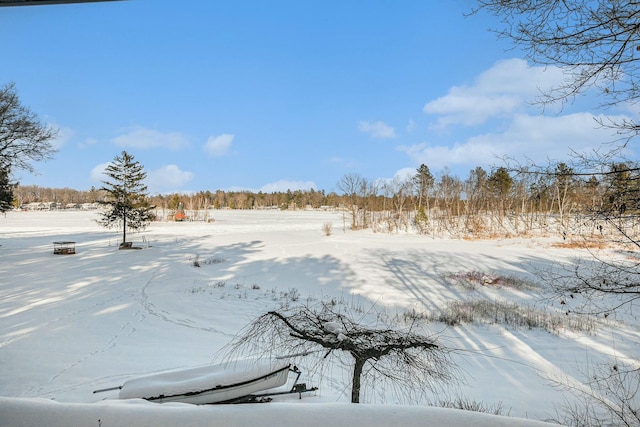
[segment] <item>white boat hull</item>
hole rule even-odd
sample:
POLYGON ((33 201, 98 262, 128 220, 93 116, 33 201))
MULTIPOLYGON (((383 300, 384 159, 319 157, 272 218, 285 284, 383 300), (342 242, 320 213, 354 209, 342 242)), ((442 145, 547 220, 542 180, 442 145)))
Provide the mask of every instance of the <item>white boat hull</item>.
POLYGON ((291 365, 282 363, 278 365, 265 365, 259 366, 253 365, 241 366, 219 365, 182 370, 156 374, 131 380, 124 383, 120 392, 120 399, 140 398, 157 403, 178 402, 200 405, 232 401, 258 392, 283 386, 287 381, 291 365))

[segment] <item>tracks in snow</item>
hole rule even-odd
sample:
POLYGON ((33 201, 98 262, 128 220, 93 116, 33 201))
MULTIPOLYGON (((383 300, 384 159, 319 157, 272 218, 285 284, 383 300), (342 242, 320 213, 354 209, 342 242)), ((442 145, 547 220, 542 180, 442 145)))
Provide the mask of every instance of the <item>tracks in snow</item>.
POLYGON ((145 285, 141 289, 139 298, 136 299, 149 315, 154 316, 166 322, 179 326, 203 331, 211 333, 223 334, 230 337, 231 335, 213 327, 206 327, 198 326, 191 318, 177 318, 165 310, 158 309, 150 299, 148 294, 148 290, 151 286, 156 276, 155 271, 152 276, 145 285))

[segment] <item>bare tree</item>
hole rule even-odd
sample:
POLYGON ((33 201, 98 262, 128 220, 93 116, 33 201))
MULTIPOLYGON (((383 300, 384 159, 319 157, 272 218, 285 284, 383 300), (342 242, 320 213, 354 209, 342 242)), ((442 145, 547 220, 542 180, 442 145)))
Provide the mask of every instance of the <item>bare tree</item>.
POLYGON ((462 211, 462 203, 461 203, 463 188, 463 183, 457 176, 453 175, 449 169, 445 166, 439 181, 436 186, 437 194, 441 202, 441 209, 443 216, 441 215, 441 224, 450 232, 459 232, 459 227, 458 220, 462 211))
POLYGON ((9 181, 11 173, 21 169, 33 173, 34 168, 31 162, 50 159, 56 151, 50 141, 55 138, 57 131, 51 127, 41 124, 35 114, 21 104, 13 83, 0 87, 0 176, 3 182, 2 187, 3 195, 1 199, 5 202, 0 204, 0 213, 8 210, 13 199, 13 188, 17 185, 9 181))
POLYGON ((448 382, 455 379, 453 366, 449 357, 449 350, 440 345, 435 338, 416 333, 417 325, 413 324, 404 329, 393 328, 385 324, 365 325, 358 323, 350 315, 338 312, 334 305, 326 302, 314 307, 304 306, 267 312, 252 322, 232 344, 230 354, 245 353, 271 355, 276 351, 283 355, 308 356, 320 353, 324 362, 337 353, 350 355, 352 366, 351 403, 360 403, 363 376, 388 379, 398 388, 406 387, 409 393, 417 387, 433 389, 438 382, 448 382))
POLYGON ((392 220, 397 231, 403 226, 408 230, 409 220, 408 215, 409 201, 412 193, 413 185, 414 184, 411 177, 403 178, 396 176, 390 183, 393 192, 392 199, 393 213, 392 220))
MULTIPOLYGON (((602 106, 635 105, 640 101, 640 81, 638 75, 640 64, 640 2, 632 0, 548 0, 528 1, 478 0, 479 5, 474 12, 487 11, 502 19, 503 27, 496 30, 500 36, 508 39, 524 50, 528 59, 537 64, 559 66, 564 70, 566 77, 563 84, 543 94, 539 100, 542 104, 561 101, 569 101, 575 96, 591 89, 599 91, 602 106)), ((576 155, 575 162, 544 166, 529 165, 529 172, 550 183, 544 191, 552 190, 562 218, 567 211, 571 187, 576 179, 600 179, 605 185, 605 196, 609 195, 609 203, 592 204, 592 223, 614 228, 619 235, 614 243, 640 248, 637 230, 640 208, 640 169, 636 162, 620 160, 621 149, 627 144, 627 140, 602 152, 595 151, 591 156, 576 155)), ((576 267, 574 277, 562 277, 563 300, 568 302, 572 295, 583 294, 593 301, 609 295, 621 298, 623 305, 636 299, 640 292, 640 275, 636 274, 638 265, 596 259, 598 266, 588 269, 576 267)), ((601 124, 617 129, 619 133, 631 138, 640 135, 640 126, 630 118, 601 124)), ((604 311, 599 307, 596 312, 604 311)))
MULTIPOLYGON (((640 86, 637 77, 640 65, 640 2, 632 0, 540 0, 536 1, 518 0, 511 1, 495 0, 478 0, 479 6, 476 11, 485 10, 500 18, 504 24, 503 28, 496 29, 500 37, 509 39, 526 53, 527 58, 536 64, 562 66, 566 76, 563 84, 542 95, 539 101, 543 103, 567 102, 577 95, 591 89, 598 91, 601 97, 603 106, 611 106, 619 104, 637 104, 640 97, 640 86)), ((640 125, 631 119, 603 123, 631 136, 639 135, 640 125)))
MULTIPOLYGON (((501 19, 504 26, 496 31, 500 36, 509 39, 526 53, 528 59, 537 64, 559 66, 566 75, 563 83, 540 96, 541 104, 571 101, 577 95, 593 90, 599 94, 602 107, 637 105, 640 100, 640 3, 636 0, 511 0, 478 0, 479 7, 474 12, 488 11, 501 19)), ((616 243, 631 247, 636 250, 640 247, 637 229, 640 209, 640 172, 635 162, 619 162, 620 152, 631 139, 640 135, 640 124, 632 118, 616 119, 598 120, 601 125, 615 129, 623 139, 605 152, 595 152, 592 157, 578 156, 577 165, 568 165, 555 176, 563 179, 555 194, 562 214, 572 177, 588 178, 596 176, 609 183, 610 202, 599 207, 594 203, 592 221, 600 227, 611 226, 617 231, 616 243)), ((576 300, 580 311, 608 315, 624 306, 630 306, 640 295, 640 263, 632 260, 605 259, 595 254, 590 263, 576 263, 571 274, 557 273, 552 279, 563 303, 575 311, 576 300)), ((614 415, 612 425, 639 425, 636 394, 640 388, 640 378, 637 369, 630 369, 632 375, 621 378, 619 371, 610 376, 602 372, 592 375, 599 383, 596 387, 604 391, 610 396, 603 400, 595 395, 587 402, 614 415), (620 403, 612 406, 608 403, 618 398, 620 403), (621 379, 626 386, 621 388, 617 386, 621 379), (628 391, 634 398, 629 401, 626 397, 628 391)), ((541 170, 542 175, 553 176, 554 166, 541 170)), ((597 418, 601 425, 610 425, 597 418)))
POLYGON ((366 182, 358 173, 351 173, 343 176, 337 185, 338 189, 343 192, 344 196, 346 196, 349 202, 352 218, 352 229, 354 230, 358 228, 358 220, 359 200, 358 196, 361 194, 363 187, 366 187, 366 182))
POLYGON ((50 159, 56 151, 50 141, 57 136, 57 129, 41 124, 36 115, 20 103, 14 84, 12 83, 0 88, 0 169, 12 171, 19 169, 34 172, 32 161, 40 161, 50 159))

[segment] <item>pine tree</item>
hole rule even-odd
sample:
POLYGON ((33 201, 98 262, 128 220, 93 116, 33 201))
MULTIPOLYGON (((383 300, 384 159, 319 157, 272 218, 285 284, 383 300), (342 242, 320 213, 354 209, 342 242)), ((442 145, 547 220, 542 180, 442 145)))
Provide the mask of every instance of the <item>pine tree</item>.
POLYGON ((144 229, 154 217, 147 199, 147 187, 143 182, 146 176, 143 166, 124 150, 120 156, 116 156, 105 170, 108 180, 102 181, 104 185, 101 189, 107 193, 106 199, 99 203, 106 207, 102 213, 102 217, 98 222, 105 227, 109 228, 122 226, 123 236, 121 247, 127 247, 126 236, 127 228, 135 230, 144 229))
POLYGON ((494 195, 502 199, 507 197, 513 185, 513 180, 509 174, 508 170, 504 167, 499 167, 491 173, 486 182, 488 190, 494 195))
POLYGON ((13 199, 13 192, 14 184, 11 183, 9 179, 9 170, 4 168, 0 168, 0 213, 3 213, 11 209, 12 209, 13 199))
POLYGON ((430 171, 427 165, 421 164, 419 168, 417 169, 417 173, 414 177, 414 181, 417 187, 418 191, 418 206, 419 208, 423 206, 423 200, 427 201, 427 209, 428 207, 428 193, 433 186, 435 181, 433 176, 430 171))

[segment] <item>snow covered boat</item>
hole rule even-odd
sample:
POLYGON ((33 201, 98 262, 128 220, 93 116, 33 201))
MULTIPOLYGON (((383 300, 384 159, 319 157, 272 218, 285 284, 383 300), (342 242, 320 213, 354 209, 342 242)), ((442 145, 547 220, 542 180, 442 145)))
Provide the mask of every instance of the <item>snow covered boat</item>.
POLYGON ((194 404, 230 403, 251 396, 255 393, 283 386, 287 381, 291 366, 288 362, 260 362, 253 360, 245 360, 201 367, 163 372, 133 379, 125 382, 120 388, 119 399, 140 398, 159 403, 170 402, 178 402, 194 404))

